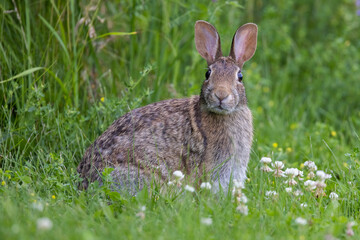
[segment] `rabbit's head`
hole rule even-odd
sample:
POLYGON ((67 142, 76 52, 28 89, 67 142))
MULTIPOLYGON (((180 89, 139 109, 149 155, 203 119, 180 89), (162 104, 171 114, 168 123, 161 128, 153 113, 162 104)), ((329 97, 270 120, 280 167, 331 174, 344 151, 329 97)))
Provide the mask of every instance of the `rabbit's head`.
POLYGON ((208 69, 205 75, 206 79, 203 84, 200 96, 204 106, 210 111, 219 114, 229 114, 236 110, 240 106, 247 104, 244 86, 242 80, 243 77, 241 72, 243 64, 253 56, 256 49, 257 41, 257 26, 251 23, 247 23, 239 28, 234 35, 230 53, 228 57, 223 57, 222 54, 219 35, 214 26, 204 21, 197 21, 195 25, 195 42, 197 50, 203 58, 207 61, 208 69))

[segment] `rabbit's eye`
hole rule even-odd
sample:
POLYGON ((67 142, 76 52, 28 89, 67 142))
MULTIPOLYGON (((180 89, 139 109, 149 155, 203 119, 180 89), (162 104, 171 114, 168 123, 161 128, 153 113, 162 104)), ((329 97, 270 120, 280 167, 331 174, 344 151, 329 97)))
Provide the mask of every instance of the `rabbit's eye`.
POLYGON ((240 70, 237 75, 238 76, 238 80, 241 82, 243 78, 243 76, 240 70))
POLYGON ((211 73, 211 71, 209 68, 208 70, 205 74, 206 79, 207 81, 211 73))

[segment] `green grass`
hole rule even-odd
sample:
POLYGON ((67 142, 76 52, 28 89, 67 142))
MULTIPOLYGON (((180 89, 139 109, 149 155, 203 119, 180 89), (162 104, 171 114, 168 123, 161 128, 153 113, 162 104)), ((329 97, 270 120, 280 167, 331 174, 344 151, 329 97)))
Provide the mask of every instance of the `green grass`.
POLYGON ((351 221, 359 222, 360 108, 359 94, 360 84, 360 16, 356 15, 355 0, 339 1, 312 0, 300 1, 186 1, 85 1, 5 0, 0 3, 0 233, 0 239, 233 239, 323 239, 328 235, 341 239, 350 238, 357 239, 360 233, 359 226, 354 226, 354 237, 346 236, 346 224, 351 221), (248 201, 249 214, 245 216, 238 212, 231 194, 215 195, 199 190, 194 193, 159 192, 159 186, 155 185, 134 197, 113 193, 105 186, 92 185, 88 191, 78 191, 77 184, 80 180, 76 172, 76 168, 85 150, 114 120, 132 109, 163 99, 184 97, 198 94, 205 74, 206 63, 195 50, 193 25, 197 19, 207 20, 217 28, 221 36, 224 54, 230 50, 231 39, 238 26, 247 22, 256 22, 259 27, 258 49, 253 59, 244 65, 244 79, 250 106, 254 116, 255 135, 245 191, 248 201), (307 160, 314 161, 320 169, 332 174, 332 178, 327 181, 326 196, 317 198, 299 185, 305 194, 299 198, 285 192, 285 182, 260 171, 262 155, 285 163, 286 167, 299 167, 307 160), (51 230, 37 230, 37 219, 49 217, 53 223, 51 230), (265 192, 273 189, 279 194, 276 200, 266 199, 265 192), (302 226, 294 223, 297 217, 308 219, 308 225, 302 226), (340 196, 338 201, 330 201, 328 195, 333 191, 340 196), (203 217, 213 219, 211 227, 200 223, 203 217), (144 218, 137 216, 142 206, 146 206, 144 218), (88 29, 95 29, 96 37, 90 37, 88 29), (42 211, 35 209, 34 203, 43 205, 42 211), (304 201, 309 205, 306 209, 299 206, 304 201))

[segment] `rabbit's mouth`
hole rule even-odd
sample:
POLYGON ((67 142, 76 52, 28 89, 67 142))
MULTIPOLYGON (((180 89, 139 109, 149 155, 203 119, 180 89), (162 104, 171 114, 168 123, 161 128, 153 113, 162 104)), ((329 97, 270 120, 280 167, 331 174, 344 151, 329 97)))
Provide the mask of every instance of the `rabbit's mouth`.
POLYGON ((208 106, 209 111, 210 111, 217 114, 226 115, 232 113, 234 110, 235 109, 231 107, 227 107, 221 104, 217 105, 219 106, 208 106))
POLYGON ((231 113, 235 110, 237 103, 236 98, 237 97, 229 93, 228 95, 224 94, 220 95, 219 92, 211 92, 205 100, 206 101, 208 110, 212 112, 217 114, 226 115, 231 113))

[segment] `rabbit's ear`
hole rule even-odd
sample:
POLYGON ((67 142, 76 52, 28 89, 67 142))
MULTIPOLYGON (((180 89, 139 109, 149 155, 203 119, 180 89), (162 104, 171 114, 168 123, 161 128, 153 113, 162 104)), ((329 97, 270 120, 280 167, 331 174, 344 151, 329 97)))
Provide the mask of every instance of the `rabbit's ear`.
POLYGON ((241 68, 245 62, 251 58, 254 54, 256 49, 257 43, 257 35, 258 29, 256 24, 250 23, 248 23, 238 28, 233 38, 231 50, 229 55, 236 61, 237 65, 241 68))
POLYGON ((200 55, 207 61, 208 65, 210 65, 215 62, 218 58, 222 56, 221 48, 220 43, 220 39, 219 35, 214 26, 205 21, 200 20, 195 23, 195 40, 196 48, 200 55))

